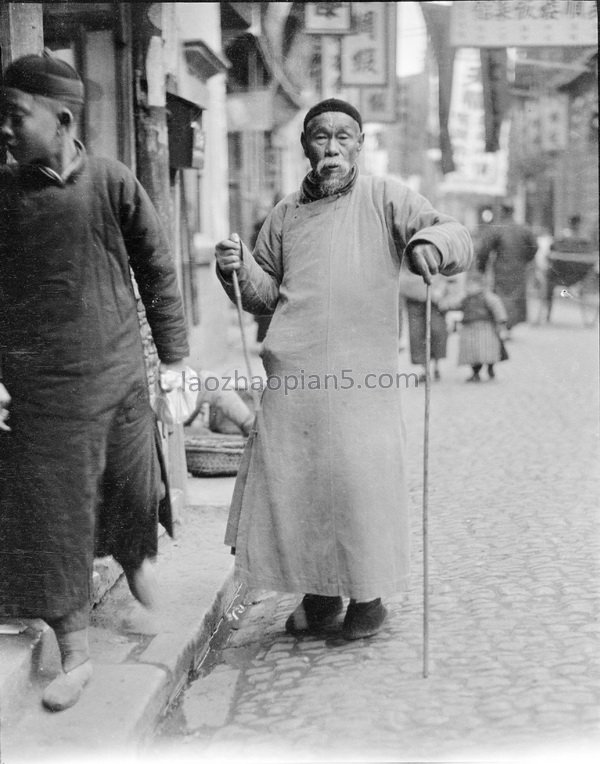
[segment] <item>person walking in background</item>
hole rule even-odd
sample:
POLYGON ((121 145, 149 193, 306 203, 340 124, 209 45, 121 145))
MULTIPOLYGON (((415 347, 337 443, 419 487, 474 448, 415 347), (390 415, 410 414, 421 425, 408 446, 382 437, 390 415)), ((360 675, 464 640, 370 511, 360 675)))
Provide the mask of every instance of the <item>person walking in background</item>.
POLYGON ((307 111, 300 142, 312 168, 299 189, 276 204, 261 230, 253 253, 233 234, 216 245, 217 273, 228 295, 234 300, 232 273, 237 271, 244 309, 252 313, 274 313, 262 354, 268 382, 236 483, 225 541, 235 549, 235 575, 249 586, 304 594, 302 601, 285 622, 287 631, 295 635, 316 632, 335 621, 343 609, 343 595, 350 598, 341 631, 346 640, 371 636, 380 629, 388 612, 380 599, 406 589, 409 571, 409 538, 406 455, 399 389, 376 381, 396 378, 399 372, 398 337, 398 279, 401 259, 428 284, 437 272, 452 274, 467 268, 473 256, 469 232, 455 220, 434 210, 428 201, 395 179, 361 176, 356 163, 364 141, 361 116, 355 107, 340 99, 326 99, 307 111))
POLYGON ((475 250, 478 268, 483 272, 490 265, 493 283, 490 288, 501 298, 507 312, 507 339, 510 335, 510 331, 514 326, 527 320, 527 307, 526 294, 528 265, 534 259, 538 246, 535 236, 528 228, 515 222, 513 216, 514 210, 512 204, 506 202, 501 205, 501 214, 498 223, 490 225, 480 231, 475 244, 475 250))
POLYGON ((89 156, 75 136, 75 124, 84 104, 84 86, 74 68, 46 53, 22 57, 7 66, 0 95, 0 137, 17 164, 0 168, 0 344, 2 383, 0 387, 0 618, 43 618, 56 633, 63 671, 45 689, 42 701, 49 710, 60 711, 75 704, 92 674, 88 639, 94 555, 113 555, 123 568, 132 593, 147 608, 157 601, 151 561, 157 551, 157 515, 168 495, 163 483, 155 417, 151 407, 131 267, 136 279, 160 361, 160 374, 184 370, 188 347, 184 314, 167 242, 152 202, 129 169, 117 161, 89 156))
POLYGON ((555 239, 550 250, 564 252, 586 253, 592 251, 593 247, 590 239, 582 234, 581 227, 582 220, 580 214, 575 214, 568 217, 567 226, 555 239))
POLYGON ((466 287, 466 295, 459 301, 448 298, 441 298, 440 307, 445 310, 461 310, 463 314, 460 327, 458 365, 469 365, 472 369, 472 375, 465 381, 470 382, 481 382, 480 372, 485 364, 489 379, 495 379, 494 364, 509 359, 503 344, 506 330, 507 314, 501 299, 485 287, 485 276, 477 271, 472 271, 467 274, 466 287))
MULTIPOLYGON (((405 301, 408 319, 408 328, 411 363, 422 366, 424 370, 419 379, 420 383, 425 381, 426 351, 426 285, 422 278, 410 272, 404 264, 400 272, 400 293, 405 301)), ((436 381, 441 379, 441 373, 439 367, 439 361, 446 358, 448 334, 444 313, 438 308, 438 302, 443 296, 445 292, 445 277, 437 276, 432 280, 431 293, 431 360, 433 371, 433 377, 436 381)))

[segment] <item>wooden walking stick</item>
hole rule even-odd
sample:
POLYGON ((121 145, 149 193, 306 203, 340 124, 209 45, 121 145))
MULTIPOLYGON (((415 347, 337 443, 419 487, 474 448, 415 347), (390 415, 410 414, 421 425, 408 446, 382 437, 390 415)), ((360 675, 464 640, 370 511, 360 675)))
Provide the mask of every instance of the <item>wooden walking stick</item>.
POLYGON ((422 524, 423 546, 423 678, 427 678, 429 671, 429 621, 428 562, 428 516, 429 482, 429 431, 431 378, 430 373, 431 349, 431 287, 427 283, 426 292, 425 363, 426 363, 425 380, 424 440, 423 463, 423 505, 422 524))
MULTIPOLYGON (((255 406, 255 413, 257 413, 260 403, 260 399, 252 384, 252 370, 248 350, 245 331, 243 323, 243 310, 241 298, 241 294, 237 272, 235 270, 231 272, 235 299, 241 336, 243 353, 246 366, 246 370, 248 375, 248 385, 253 397, 255 406)), ((232 237, 239 242, 240 240, 238 234, 232 234, 232 237)))
MULTIPOLYGON (((256 434, 256 421, 260 406, 260 397, 252 382, 252 372, 243 322, 243 310, 239 282, 237 273, 234 269, 232 273, 232 281, 244 356, 248 377, 248 383, 254 401, 255 411, 254 421, 239 467, 232 497, 226 532, 226 538, 234 538, 237 534, 241 508, 241 496, 249 468, 251 447, 256 434)), ((234 233, 231 238, 239 242, 239 236, 234 233)), ((232 545, 232 553, 235 554, 235 541, 232 545)))

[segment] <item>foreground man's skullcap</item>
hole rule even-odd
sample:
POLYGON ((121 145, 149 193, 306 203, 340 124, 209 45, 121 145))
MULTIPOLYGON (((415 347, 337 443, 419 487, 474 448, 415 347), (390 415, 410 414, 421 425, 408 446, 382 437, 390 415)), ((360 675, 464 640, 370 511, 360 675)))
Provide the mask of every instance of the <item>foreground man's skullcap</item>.
POLYGON ((84 103, 84 85, 76 70, 67 63, 53 56, 45 51, 43 55, 27 55, 15 60, 7 68, 1 85, 5 88, 14 88, 33 95, 39 95, 58 100, 69 100, 75 102, 84 103))
POLYGON ((305 133, 308 124, 310 120, 322 113, 329 112, 342 112, 347 114, 355 120, 362 131, 362 119, 360 114, 354 106, 347 102, 340 99, 332 98, 321 101, 310 109, 305 116, 303 128, 305 133))

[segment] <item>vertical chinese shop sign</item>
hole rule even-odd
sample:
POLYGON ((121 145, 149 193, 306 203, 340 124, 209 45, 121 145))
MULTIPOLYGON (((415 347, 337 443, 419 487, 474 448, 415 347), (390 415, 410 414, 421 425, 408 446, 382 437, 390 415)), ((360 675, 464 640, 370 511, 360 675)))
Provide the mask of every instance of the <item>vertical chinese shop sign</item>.
POLYGON ((344 88, 360 88, 360 111, 365 122, 394 122, 396 117, 396 4, 392 2, 352 2, 353 33, 342 37, 341 44, 341 81, 344 88))

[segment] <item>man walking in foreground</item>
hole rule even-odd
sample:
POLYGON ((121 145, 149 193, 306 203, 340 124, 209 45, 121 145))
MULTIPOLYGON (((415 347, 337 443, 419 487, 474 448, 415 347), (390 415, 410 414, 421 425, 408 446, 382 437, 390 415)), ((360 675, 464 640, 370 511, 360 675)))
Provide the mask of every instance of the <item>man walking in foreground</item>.
POLYGON ((84 101, 83 83, 70 65, 48 54, 20 58, 7 67, 0 95, 0 138, 18 164, 0 168, 0 346, 2 381, 0 385, 0 618, 43 618, 56 633, 64 671, 44 690, 43 704, 52 711, 64 710, 76 702, 92 674, 88 642, 93 554, 112 554, 123 567, 132 593, 144 606, 152 606, 155 599, 150 560, 157 552, 157 515, 163 489, 153 413, 150 406, 135 294, 129 272, 133 268, 163 370, 180 370, 188 349, 183 311, 166 239, 151 201, 128 168, 116 161, 88 156, 75 136, 75 123, 84 101))
POLYGON ((450 275, 470 266, 472 246, 467 229, 451 218, 436 212, 426 200, 395 180, 359 175, 357 160, 363 144, 361 115, 350 103, 330 98, 309 109, 300 141, 312 168, 299 190, 280 201, 264 223, 252 254, 234 234, 216 245, 217 271, 227 293, 233 295, 232 272, 237 270, 244 309, 255 314, 274 313, 261 355, 269 378, 255 429, 244 456, 246 463, 238 476, 225 542, 236 548, 236 574, 250 586, 306 594, 285 627, 292 634, 312 633, 332 623, 343 609, 343 595, 351 598, 341 631, 346 639, 375 635, 387 616, 381 598, 406 589, 409 570, 409 537, 405 446, 398 378, 398 278, 402 257, 428 284, 435 273, 450 275))

